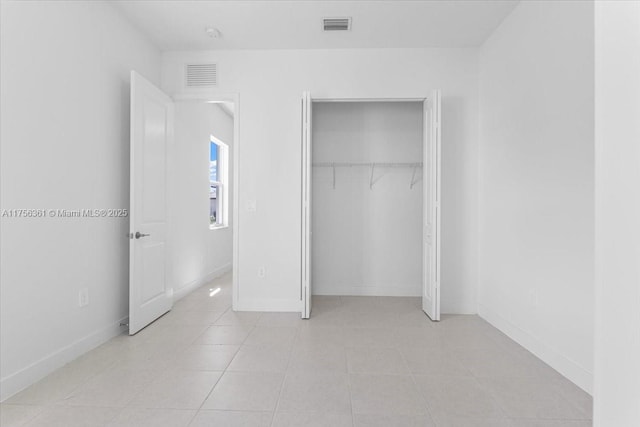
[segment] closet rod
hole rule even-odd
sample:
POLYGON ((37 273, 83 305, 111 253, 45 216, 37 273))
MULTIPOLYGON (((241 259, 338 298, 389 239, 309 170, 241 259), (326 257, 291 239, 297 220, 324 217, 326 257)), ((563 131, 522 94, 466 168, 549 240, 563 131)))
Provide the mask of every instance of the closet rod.
POLYGON ((409 163, 405 162, 316 162, 311 166, 318 167, 357 167, 361 166, 368 167, 399 167, 416 168, 420 168, 424 166, 422 162, 409 163))
POLYGON ((328 167, 332 168, 332 186, 335 191, 336 185, 336 167, 347 167, 362 166, 370 168, 370 175, 369 186, 372 190, 375 182, 381 178, 374 179, 374 172, 376 167, 393 167, 412 168, 413 170, 409 188, 412 189, 419 179, 416 179, 417 174, 417 169, 423 167, 423 162, 417 162, 412 163, 406 162, 316 162, 311 165, 315 167, 328 167))

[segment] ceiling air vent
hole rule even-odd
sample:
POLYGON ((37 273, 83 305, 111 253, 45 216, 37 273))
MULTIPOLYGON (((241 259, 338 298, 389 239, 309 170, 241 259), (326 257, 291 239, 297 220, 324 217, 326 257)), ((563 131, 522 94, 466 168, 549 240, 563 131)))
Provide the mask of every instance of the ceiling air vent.
POLYGON ((323 31, 349 31, 351 28, 351 20, 350 16, 345 18, 323 18, 323 31))
POLYGON ((186 80, 186 87, 191 88, 217 86, 217 64, 187 64, 185 72, 186 80))

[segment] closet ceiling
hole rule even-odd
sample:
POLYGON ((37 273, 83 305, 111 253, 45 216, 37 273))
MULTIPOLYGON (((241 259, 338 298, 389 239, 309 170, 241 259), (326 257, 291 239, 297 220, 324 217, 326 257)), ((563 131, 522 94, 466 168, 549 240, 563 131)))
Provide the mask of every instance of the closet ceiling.
POLYGON ((254 1, 229 0, 225 1, 115 0, 113 4, 136 26, 140 28, 161 50, 256 49, 408 48, 443 47, 473 47, 481 45, 519 2, 512 0, 362 1, 312 1, 304 0, 274 1, 270 0, 254 1), (341 32, 322 32, 322 19, 326 17, 352 17, 352 30, 341 32), (207 36, 205 29, 210 27, 218 29, 223 37, 215 38, 207 36))

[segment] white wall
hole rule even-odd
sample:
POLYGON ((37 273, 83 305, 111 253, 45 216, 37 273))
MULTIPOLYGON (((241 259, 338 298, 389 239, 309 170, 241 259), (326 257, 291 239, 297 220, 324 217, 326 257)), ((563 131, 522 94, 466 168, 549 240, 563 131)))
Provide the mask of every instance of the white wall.
POLYGON ((309 89, 314 97, 406 97, 427 96, 431 89, 438 88, 443 91, 443 238, 442 307, 444 312, 476 313, 476 249, 475 234, 476 212, 477 58, 477 49, 363 49, 359 50, 299 50, 176 52, 163 54, 163 87, 170 95, 182 92, 184 61, 215 61, 219 67, 219 93, 239 93, 240 160, 239 169, 240 214, 239 233, 239 308, 251 310, 300 310, 300 172, 300 125, 302 92, 309 89), (256 200, 257 211, 250 212, 246 209, 248 200, 256 200), (266 277, 258 278, 258 269, 265 267, 266 277))
POLYGON ((522 2, 483 45, 480 54, 480 165, 479 314, 587 391, 592 389, 593 358, 594 274, 594 174, 593 4, 589 2, 522 2))
MULTIPOLYGON (((370 189, 371 171, 369 167, 337 167, 335 173, 335 189, 332 167, 314 167, 312 178, 312 273, 313 293, 319 295, 359 295, 422 296, 422 195, 423 187, 421 179, 410 189, 414 169, 379 167, 374 170, 374 186, 370 189)), ((422 162, 423 128, 423 102, 325 103, 313 104, 312 128, 313 162, 422 162)), ((422 177, 422 169, 416 169, 417 179, 422 177)))
MULTIPOLYGON (((129 193, 129 71, 134 68, 153 81, 159 82, 160 53, 109 5, 103 2, 3 2, 1 13, 1 203, 2 209, 36 208, 45 209, 127 208, 129 193)), ((1 352, 2 400, 94 346, 120 332, 119 322, 128 315, 128 218, 76 219, 43 218, 39 219, 1 218, 1 352), (78 308, 78 291, 85 286, 89 289, 89 306, 78 308)))
MULTIPOLYGON (((175 103, 175 138, 172 156, 173 162, 170 176, 172 208, 171 228, 173 287, 177 297, 181 297, 198 286, 229 270, 232 262, 232 225, 230 220, 229 227, 218 229, 209 229, 209 153, 210 135, 214 136, 229 146, 229 176, 232 177, 233 118, 222 110, 218 104, 192 101, 181 101, 175 103)), ((232 219, 232 196, 229 200, 229 214, 232 219)))
POLYGON ((640 2, 597 2, 595 9, 596 58, 596 243, 596 346, 594 402, 594 425, 598 427, 618 426, 631 427, 640 425, 640 142, 640 26, 640 2))

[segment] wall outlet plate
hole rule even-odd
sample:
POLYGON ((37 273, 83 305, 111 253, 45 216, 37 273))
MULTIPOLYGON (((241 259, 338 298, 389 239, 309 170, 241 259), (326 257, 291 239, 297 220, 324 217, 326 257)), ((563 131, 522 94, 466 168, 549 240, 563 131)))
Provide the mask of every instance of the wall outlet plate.
POLYGON ((88 305, 89 303, 89 292, 88 288, 83 288, 79 290, 78 297, 78 303, 79 307, 83 307, 88 305))

